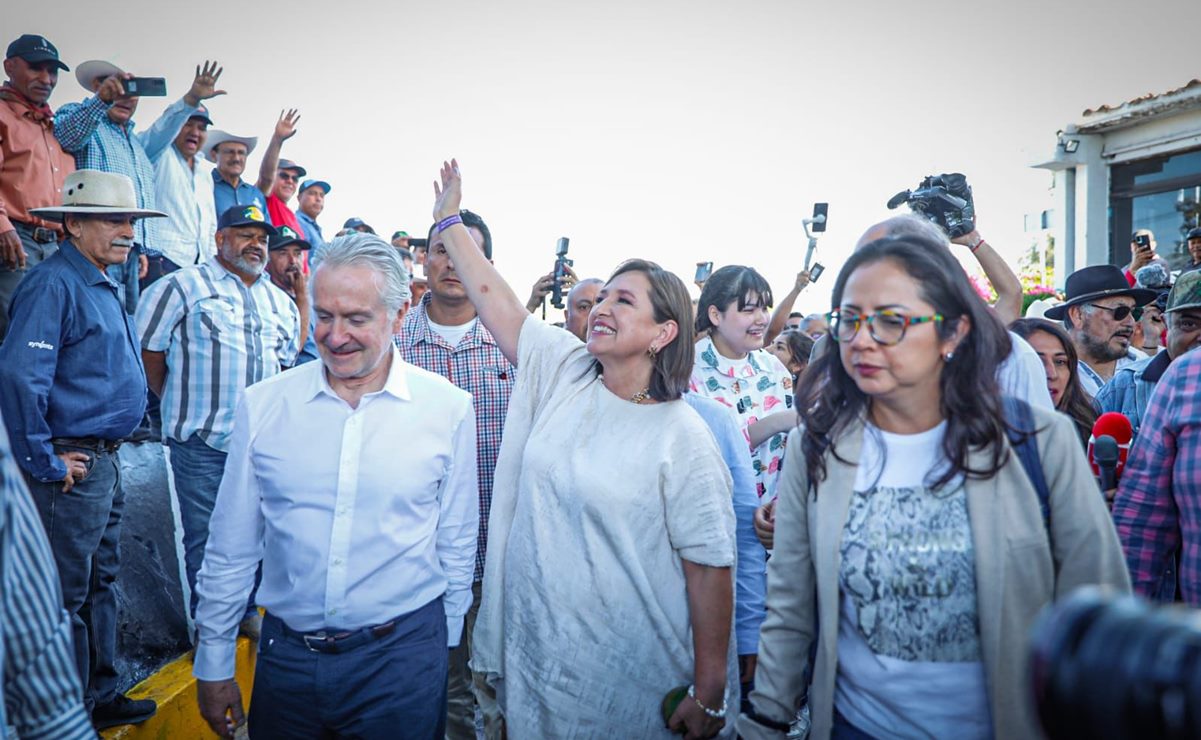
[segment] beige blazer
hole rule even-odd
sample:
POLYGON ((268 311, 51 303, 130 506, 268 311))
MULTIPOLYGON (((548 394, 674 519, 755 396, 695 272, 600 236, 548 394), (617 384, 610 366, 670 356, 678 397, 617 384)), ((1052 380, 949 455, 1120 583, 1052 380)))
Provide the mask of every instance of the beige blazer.
MULTIPOLYGON (((991 480, 967 480, 966 489, 970 526, 974 540, 978 616, 983 657, 996 738, 1036 738, 1041 736, 1026 684, 1027 635, 1042 606, 1085 584, 1104 584, 1129 593, 1130 583, 1118 538, 1070 419, 1057 413, 1034 407, 1038 448, 1050 494, 1050 543, 1035 490, 1015 454, 991 480)), ((815 495, 808 493, 800 432, 790 435, 776 511, 775 548, 768 567, 767 617, 762 627, 752 703, 759 714, 785 723, 795 716, 816 622, 821 624, 814 677, 809 696, 813 737, 821 740, 830 737, 838 653, 840 542, 849 510, 864 431, 862 421, 852 424, 835 445, 845 463, 827 453, 827 475, 815 495)), ((737 729, 746 740, 786 737, 742 716, 737 729)), ((988 465, 987 452, 974 453, 972 467, 988 465)))

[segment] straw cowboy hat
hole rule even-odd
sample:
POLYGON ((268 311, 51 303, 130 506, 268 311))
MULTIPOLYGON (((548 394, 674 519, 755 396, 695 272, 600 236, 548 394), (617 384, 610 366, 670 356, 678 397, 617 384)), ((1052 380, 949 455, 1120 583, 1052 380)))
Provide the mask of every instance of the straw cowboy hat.
POLYGON ((97 78, 104 79, 114 75, 123 75, 124 71, 112 63, 101 60, 90 60, 77 65, 75 72, 75 76, 80 85, 89 92, 93 91, 93 83, 97 78))
POLYGON ((247 150, 247 157, 253 151, 257 143, 257 137, 242 137, 230 134, 222 130, 213 129, 208 131, 208 135, 205 145, 206 149, 205 156, 209 161, 214 163, 217 161, 213 153, 219 145, 226 142, 239 142, 246 146, 247 150))
POLYGON ((148 217, 167 217, 165 213, 155 210, 139 208, 132 180, 125 175, 85 169, 77 171, 67 176, 63 189, 63 205, 31 209, 30 213, 51 221, 62 221, 67 214, 115 215, 128 215, 139 218, 148 217))

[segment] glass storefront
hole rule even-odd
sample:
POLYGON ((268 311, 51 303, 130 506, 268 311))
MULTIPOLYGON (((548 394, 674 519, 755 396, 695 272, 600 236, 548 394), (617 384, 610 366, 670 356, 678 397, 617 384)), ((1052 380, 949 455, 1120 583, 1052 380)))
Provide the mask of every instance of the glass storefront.
POLYGON ((1188 230, 1201 224, 1201 149, 1167 156, 1162 156, 1114 166, 1110 168, 1110 258, 1112 263, 1122 265, 1130 261, 1130 238, 1135 229, 1147 228, 1154 232, 1158 246, 1158 253, 1176 270, 1189 261, 1183 238, 1188 230))

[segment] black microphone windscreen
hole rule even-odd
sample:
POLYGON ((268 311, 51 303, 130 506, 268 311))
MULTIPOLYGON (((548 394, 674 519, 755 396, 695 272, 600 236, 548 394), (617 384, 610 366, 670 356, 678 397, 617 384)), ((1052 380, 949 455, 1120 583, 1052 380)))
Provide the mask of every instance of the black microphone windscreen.
POLYGON ((1116 466, 1119 460, 1119 449, 1117 441, 1112 437, 1108 435, 1103 435, 1095 439, 1093 450, 1093 458, 1098 466, 1116 466))

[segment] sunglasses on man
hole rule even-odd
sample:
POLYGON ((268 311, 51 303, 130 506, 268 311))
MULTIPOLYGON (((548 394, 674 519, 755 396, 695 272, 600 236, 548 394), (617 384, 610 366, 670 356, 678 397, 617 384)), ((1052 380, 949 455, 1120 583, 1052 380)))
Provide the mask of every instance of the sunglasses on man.
POLYGON ((1132 307, 1124 305, 1116 307, 1109 307, 1097 304, 1088 304, 1092 307, 1104 310, 1110 312, 1114 320, 1119 322, 1124 320, 1129 316, 1133 316, 1135 321, 1141 320, 1144 310, 1142 307, 1132 307))

